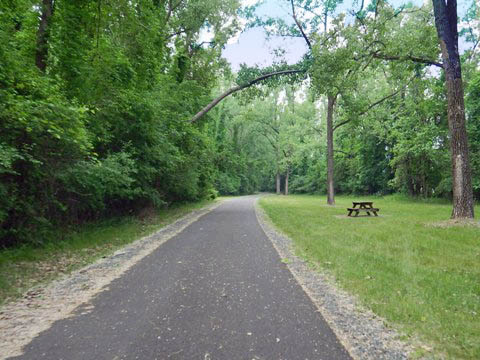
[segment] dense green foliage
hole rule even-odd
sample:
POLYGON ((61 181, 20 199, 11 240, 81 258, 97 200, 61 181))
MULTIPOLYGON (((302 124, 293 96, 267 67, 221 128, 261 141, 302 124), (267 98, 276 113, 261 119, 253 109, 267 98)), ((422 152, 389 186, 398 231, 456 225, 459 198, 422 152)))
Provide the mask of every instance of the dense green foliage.
POLYGON ((41 1, 23 0, 19 1, 2 1, 0 12, 0 177, 0 244, 6 245, 20 240, 43 241, 52 226, 130 212, 146 206, 161 206, 176 201, 190 201, 214 195, 215 145, 202 124, 191 125, 188 120, 208 98, 219 74, 225 67, 219 51, 236 27, 237 0, 217 0, 168 2, 147 0, 129 1, 55 1, 44 37, 46 41, 46 69, 37 68, 35 61, 39 51, 39 17, 45 11, 41 1), (208 29, 212 35, 210 44, 200 44, 200 33, 208 29))
MULTIPOLYGON (((294 22, 255 18, 255 7, 239 11, 239 0, 135 0, 83 0, 74 2, 63 0, 3 0, 0 11, 0 216, 0 246, 24 241, 43 242, 55 226, 132 213, 147 207, 161 207, 177 202, 197 200, 223 194, 245 194, 261 190, 275 191, 276 178, 293 192, 326 192, 326 96, 335 96, 334 123, 335 188, 337 192, 365 194, 404 192, 414 196, 451 196, 451 167, 443 74, 424 63, 409 61, 405 56, 419 56, 438 61, 440 54, 431 7, 394 9, 385 3, 357 11, 354 18, 334 13, 339 1, 294 1, 297 17, 311 41, 311 50, 295 66, 286 65, 278 51, 275 64, 265 69, 242 67, 235 78, 221 55, 222 48, 238 28, 238 13, 253 19, 250 25, 265 25, 270 33, 304 37, 294 22), (304 69, 293 76, 273 77, 226 101, 195 123, 188 121, 217 94, 232 85, 246 83, 260 74, 287 69, 304 69), (45 4, 54 4, 48 17, 45 4), (399 61, 385 61, 384 55, 399 61)), ((463 57, 468 126, 475 197, 480 198, 480 81, 476 51, 466 51, 463 57)), ((462 33, 467 42, 478 43, 476 24, 477 10, 473 5, 466 15, 462 33)))
POLYGON ((466 103, 468 118, 469 120, 467 126, 470 141, 469 146, 471 157, 471 162, 473 174, 473 185, 474 193, 477 199, 480 199, 480 72, 475 72, 472 76, 472 78, 467 88, 466 103))
MULTIPOLYGON (((322 29, 320 15, 312 19, 312 10, 321 15, 327 2, 294 1, 299 21, 311 42, 313 51, 302 62, 309 74, 310 82, 297 87, 295 108, 309 107, 313 110, 301 121, 292 119, 287 110, 292 102, 288 96, 289 86, 280 84, 270 89, 270 98, 262 91, 264 105, 258 102, 249 106, 260 111, 254 121, 265 131, 252 134, 254 146, 262 148, 262 156, 271 158, 270 175, 267 190, 273 190, 275 174, 279 172, 285 177, 288 172, 291 192, 322 193, 326 192, 326 96, 333 96, 336 100, 334 112, 334 167, 336 193, 381 194, 400 192, 415 196, 452 198, 451 164, 444 72, 430 65, 440 62, 440 51, 431 6, 394 8, 385 3, 354 13, 355 18, 328 13, 332 21, 328 28, 322 29), (283 137, 288 138, 288 151, 284 151, 285 140, 277 150, 271 143, 283 137), (282 92, 281 101, 272 103, 272 96, 282 92), (265 111, 270 106, 275 106, 277 112, 265 111), (265 132, 271 139, 265 143, 265 132), (298 94, 306 95, 300 100, 298 94), (293 125, 293 132, 287 128, 293 125)), ((472 45, 462 56, 464 72, 467 120, 475 198, 480 198, 479 186, 480 176, 479 157, 480 123, 478 102, 480 98, 478 64, 475 47, 478 41, 475 20, 478 16, 478 10, 473 4, 462 24, 463 40, 472 45)), ((259 18, 251 14, 252 26, 264 25, 270 34, 281 34, 302 38, 296 23, 287 24, 281 19, 259 18)), ((243 123, 252 122, 245 112, 243 123)))

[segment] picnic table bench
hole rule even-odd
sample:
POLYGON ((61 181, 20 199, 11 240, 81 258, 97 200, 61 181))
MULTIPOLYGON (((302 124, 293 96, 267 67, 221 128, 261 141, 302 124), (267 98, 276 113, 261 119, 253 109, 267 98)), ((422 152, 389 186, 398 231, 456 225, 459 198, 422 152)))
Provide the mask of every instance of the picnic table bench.
POLYGON ((368 216, 371 216, 371 212, 376 216, 378 216, 377 212, 379 212, 380 208, 374 208, 373 206, 373 202, 361 201, 356 201, 358 202, 353 202, 353 207, 351 208, 347 208, 348 212, 348 216, 351 216, 354 211, 355 213, 355 217, 357 217, 360 212, 366 212, 368 216))

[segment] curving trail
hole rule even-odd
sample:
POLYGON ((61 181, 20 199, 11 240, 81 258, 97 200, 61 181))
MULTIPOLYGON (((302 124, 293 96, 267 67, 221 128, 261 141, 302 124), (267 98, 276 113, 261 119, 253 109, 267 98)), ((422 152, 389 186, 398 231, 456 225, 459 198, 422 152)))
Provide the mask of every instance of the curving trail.
POLYGON ((283 263, 258 223, 254 208, 255 196, 247 196, 227 201, 189 226, 134 266, 120 278, 115 280, 91 301, 77 309, 72 317, 58 321, 32 341, 25 349, 24 354, 13 359, 63 359, 67 360, 94 359, 203 359, 350 359, 349 355, 310 300, 283 263))

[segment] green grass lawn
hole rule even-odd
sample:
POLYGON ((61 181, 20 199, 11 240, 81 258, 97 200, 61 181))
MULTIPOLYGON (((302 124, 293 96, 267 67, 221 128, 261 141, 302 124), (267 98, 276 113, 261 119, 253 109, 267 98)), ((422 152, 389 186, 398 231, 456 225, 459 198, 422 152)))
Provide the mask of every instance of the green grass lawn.
MULTIPOLYGON (((297 253, 334 275, 340 286, 358 297, 367 307, 397 326, 409 336, 414 335, 433 346, 432 354, 422 354, 423 349, 417 349, 417 356, 445 357, 451 359, 480 359, 480 227, 471 226, 434 227, 430 224, 450 219, 451 205, 440 201, 415 201, 398 196, 378 197, 336 197, 336 207, 326 206, 326 196, 303 196, 270 196, 261 199, 260 204, 277 227, 293 239, 297 253), (379 217, 346 218, 346 208, 352 206, 352 200, 374 200, 374 206, 381 208, 379 217)), ((475 214, 480 213, 478 206, 475 214)))
POLYGON ((124 246, 144 236, 151 234, 188 213, 207 205, 212 201, 200 202, 174 206, 168 209, 153 212, 142 219, 135 217, 124 217, 82 226, 75 230, 58 230, 58 240, 47 241, 43 246, 36 246, 29 244, 19 247, 0 250, 0 305, 18 297, 33 286, 50 281, 61 274, 66 273, 92 262, 102 256, 107 255, 124 246))

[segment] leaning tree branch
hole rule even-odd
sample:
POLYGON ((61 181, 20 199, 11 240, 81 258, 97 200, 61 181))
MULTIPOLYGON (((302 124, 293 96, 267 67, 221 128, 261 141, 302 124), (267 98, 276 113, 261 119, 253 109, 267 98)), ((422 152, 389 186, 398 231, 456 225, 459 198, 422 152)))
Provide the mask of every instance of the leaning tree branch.
POLYGON ((403 56, 388 55, 377 53, 372 53, 373 57, 379 59, 387 60, 392 61, 411 61, 435 66, 439 67, 443 69, 444 65, 443 64, 429 59, 421 58, 409 55, 403 56))
POLYGON ((194 116, 190 121, 192 123, 196 121, 202 117, 225 98, 234 93, 254 85, 261 81, 265 80, 271 77, 276 76, 305 72, 305 70, 286 70, 265 74, 260 76, 244 84, 235 86, 236 87, 231 88, 216 98, 212 101, 194 116))

